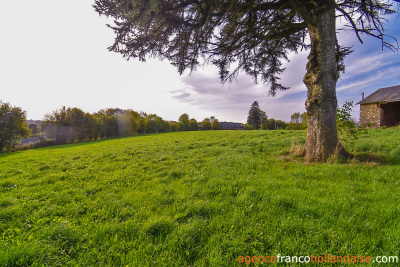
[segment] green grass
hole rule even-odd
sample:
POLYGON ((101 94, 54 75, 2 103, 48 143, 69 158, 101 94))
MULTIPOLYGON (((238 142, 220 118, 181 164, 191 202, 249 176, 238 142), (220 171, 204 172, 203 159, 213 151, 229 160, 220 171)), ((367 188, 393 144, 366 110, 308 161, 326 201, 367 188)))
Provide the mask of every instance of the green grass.
POLYGON ((322 164, 304 164, 302 158, 289 155, 293 143, 304 143, 305 131, 217 131, 168 133, 44 148, 0 155, 0 266, 237 266, 239 256, 282 255, 368 255, 400 255, 400 131, 395 129, 369 130, 360 135, 360 139, 345 146, 351 151, 355 152, 360 160, 322 164))

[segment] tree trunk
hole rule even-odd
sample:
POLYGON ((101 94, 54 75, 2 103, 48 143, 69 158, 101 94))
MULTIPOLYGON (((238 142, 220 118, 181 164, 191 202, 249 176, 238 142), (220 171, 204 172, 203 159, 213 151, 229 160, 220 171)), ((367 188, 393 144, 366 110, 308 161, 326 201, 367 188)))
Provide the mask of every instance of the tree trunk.
POLYGON ((339 75, 337 70, 336 53, 336 44, 335 9, 332 8, 315 16, 308 26, 311 43, 311 50, 308 57, 307 72, 304 78, 304 82, 308 90, 308 95, 306 105, 308 120, 308 128, 305 151, 305 157, 308 162, 322 162, 326 161, 328 157, 335 155, 343 155, 347 154, 338 140, 336 124, 336 110, 337 106, 336 85, 339 75))

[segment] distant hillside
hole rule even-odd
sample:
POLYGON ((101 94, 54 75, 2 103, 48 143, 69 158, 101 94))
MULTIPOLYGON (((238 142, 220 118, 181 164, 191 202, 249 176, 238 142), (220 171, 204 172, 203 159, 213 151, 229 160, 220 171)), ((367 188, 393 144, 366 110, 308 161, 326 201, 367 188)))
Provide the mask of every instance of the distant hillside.
POLYGON ((28 125, 33 124, 37 124, 35 125, 41 126, 43 122, 42 120, 26 120, 26 122, 28 125))

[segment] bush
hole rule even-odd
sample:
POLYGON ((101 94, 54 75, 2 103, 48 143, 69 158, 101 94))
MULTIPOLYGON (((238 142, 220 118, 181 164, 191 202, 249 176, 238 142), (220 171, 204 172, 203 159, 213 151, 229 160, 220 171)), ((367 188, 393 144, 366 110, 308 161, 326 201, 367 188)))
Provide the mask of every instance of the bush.
POLYGON ((357 126, 353 119, 351 118, 351 114, 350 114, 354 105, 353 106, 353 101, 348 101, 350 102, 346 102, 339 108, 337 108, 336 117, 337 126, 339 137, 339 139, 344 140, 354 140, 358 138, 359 130, 360 130, 357 126))

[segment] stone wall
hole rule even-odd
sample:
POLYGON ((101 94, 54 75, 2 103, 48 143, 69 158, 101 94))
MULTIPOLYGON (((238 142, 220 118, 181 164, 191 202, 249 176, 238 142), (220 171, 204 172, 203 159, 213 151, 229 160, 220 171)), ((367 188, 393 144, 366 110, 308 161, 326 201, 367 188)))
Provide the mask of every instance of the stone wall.
POLYGON ((360 111, 360 124, 371 124, 376 127, 381 127, 382 125, 383 116, 383 112, 378 103, 372 103, 370 104, 361 104, 360 111))

